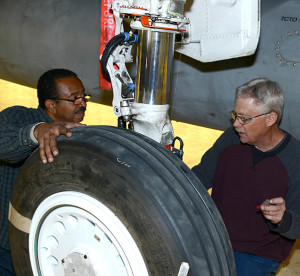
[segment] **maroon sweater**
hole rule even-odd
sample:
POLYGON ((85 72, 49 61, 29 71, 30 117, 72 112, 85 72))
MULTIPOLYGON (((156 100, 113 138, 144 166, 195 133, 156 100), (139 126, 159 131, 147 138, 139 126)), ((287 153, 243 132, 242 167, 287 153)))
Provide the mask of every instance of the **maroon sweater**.
POLYGON ((204 155, 200 164, 192 169, 207 188, 213 187, 212 197, 221 214, 228 231, 234 251, 249 253, 268 258, 281 262, 287 258, 293 246, 295 238, 300 238, 299 220, 300 216, 300 144, 293 138, 288 133, 282 143, 272 150, 267 152, 261 152, 252 146, 242 143, 232 127, 222 135, 211 149, 204 155), (270 199, 276 197, 282 197, 286 199, 287 210, 280 225, 275 225, 266 220, 256 206, 262 204, 265 199, 270 199))

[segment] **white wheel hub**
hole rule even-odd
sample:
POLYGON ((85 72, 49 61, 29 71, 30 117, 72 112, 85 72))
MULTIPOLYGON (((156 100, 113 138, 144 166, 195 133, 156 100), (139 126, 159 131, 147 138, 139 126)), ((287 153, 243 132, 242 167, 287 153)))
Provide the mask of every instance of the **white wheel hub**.
POLYGON ((148 275, 147 269, 141 254, 135 242, 126 228, 123 224, 107 207, 97 200, 87 195, 77 192, 61 192, 50 196, 43 201, 36 210, 31 223, 29 238, 29 248, 31 265, 34 275, 45 275, 49 276, 70 275, 114 275, 118 276, 127 275, 148 275))

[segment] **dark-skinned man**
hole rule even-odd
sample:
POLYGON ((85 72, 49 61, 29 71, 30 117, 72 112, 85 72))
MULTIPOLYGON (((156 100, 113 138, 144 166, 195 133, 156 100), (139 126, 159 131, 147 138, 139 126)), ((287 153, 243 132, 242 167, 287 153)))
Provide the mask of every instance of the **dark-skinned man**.
POLYGON ((0 113, 0 187, 1 191, 0 226, 0 275, 14 275, 14 271, 9 250, 8 233, 8 212, 9 202, 13 186, 17 176, 23 164, 30 154, 38 147, 40 156, 43 163, 52 162, 59 153, 57 146, 57 136, 62 135, 70 137, 72 134, 70 129, 84 125, 79 124, 84 118, 88 97, 85 93, 85 89, 81 81, 75 73, 69 70, 63 69, 53 69, 42 74, 38 81, 37 90, 39 105, 37 109, 15 106, 7 108, 0 113))

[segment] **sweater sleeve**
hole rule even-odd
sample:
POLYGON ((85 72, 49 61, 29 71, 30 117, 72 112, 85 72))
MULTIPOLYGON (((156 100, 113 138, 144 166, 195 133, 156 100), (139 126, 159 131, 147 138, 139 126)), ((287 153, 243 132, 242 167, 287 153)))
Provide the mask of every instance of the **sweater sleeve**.
POLYGON ((287 210, 284 215, 282 220, 280 224, 278 225, 272 224, 270 221, 269 224, 270 230, 276 232, 285 237, 291 239, 299 239, 300 237, 300 216, 299 212, 295 212, 291 210, 287 210))
POLYGON ((31 128, 37 123, 34 120, 34 116, 31 114, 30 109, 23 107, 15 107, 4 109, 0 114, 0 160, 2 160, 11 163, 17 163, 23 160, 29 156, 34 150, 37 146, 37 143, 32 140, 30 136, 31 128))
POLYGON ((286 197, 286 210, 284 215, 280 224, 276 225, 273 224, 269 222, 270 231, 271 230, 278 233, 287 238, 292 239, 299 239, 300 237, 300 205, 299 201, 300 195, 300 181, 297 182, 299 183, 292 183, 293 187, 290 188, 286 197))
POLYGON ((288 172, 289 178, 288 191, 285 199, 286 205, 286 210, 280 225, 275 225, 269 222, 269 226, 271 230, 278 233, 287 238, 292 239, 300 239, 300 200, 299 202, 300 194, 300 143, 293 138, 292 138, 290 142, 285 151, 279 154, 279 157, 288 172))
POLYGON ((224 132, 217 140, 214 144, 203 156, 200 163, 192 168, 192 170, 195 174, 200 180, 202 182, 206 189, 212 188, 216 169, 220 152, 225 148, 232 144, 236 144, 240 143, 239 138, 234 129, 231 127, 224 132))

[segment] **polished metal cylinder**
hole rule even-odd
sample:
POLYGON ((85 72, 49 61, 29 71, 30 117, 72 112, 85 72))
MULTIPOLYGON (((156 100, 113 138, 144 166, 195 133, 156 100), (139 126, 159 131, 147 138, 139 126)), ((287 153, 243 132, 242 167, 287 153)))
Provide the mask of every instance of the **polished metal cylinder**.
POLYGON ((139 40, 137 56, 137 69, 135 97, 137 102, 147 104, 160 105, 168 103, 168 97, 170 90, 173 57, 174 51, 175 35, 172 33, 160 32, 145 30, 139 30, 139 40))

